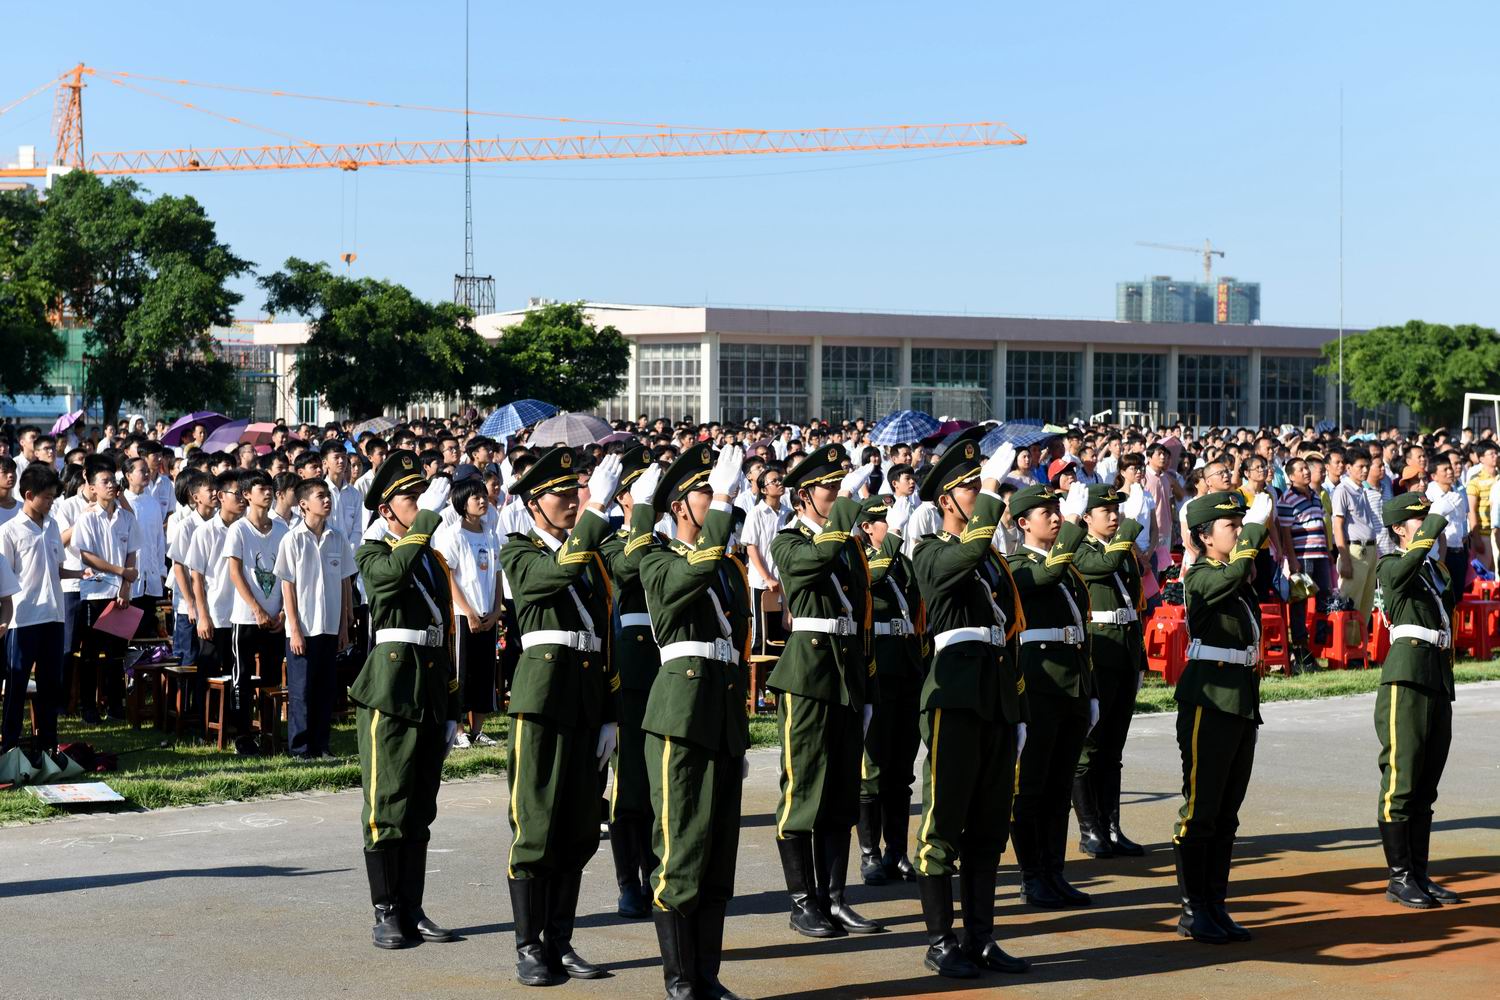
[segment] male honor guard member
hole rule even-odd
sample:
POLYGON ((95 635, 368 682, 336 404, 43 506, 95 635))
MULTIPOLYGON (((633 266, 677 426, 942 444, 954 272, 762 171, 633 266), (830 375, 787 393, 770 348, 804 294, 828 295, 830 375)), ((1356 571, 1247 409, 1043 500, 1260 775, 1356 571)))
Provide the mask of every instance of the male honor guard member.
POLYGON ((849 536, 859 509, 856 497, 876 467, 866 464, 846 474, 842 470, 844 448, 834 445, 819 447, 785 475, 785 485, 801 499, 801 515, 772 539, 772 552, 792 618, 791 632, 766 687, 776 692, 782 749, 781 798, 776 810, 776 838, 792 907, 789 922, 792 930, 813 938, 884 930, 855 911, 845 899, 850 833, 857 820, 862 742, 878 687, 870 644, 869 575, 861 545, 849 536))
POLYGON ((1250 940, 1251 933, 1228 916, 1225 906, 1239 808, 1247 791, 1253 763, 1259 714, 1259 607, 1251 583, 1256 556, 1269 539, 1266 524, 1273 506, 1269 493, 1259 494, 1247 512, 1240 493, 1214 492, 1191 501, 1187 507, 1187 526, 1204 557, 1194 561, 1183 583, 1189 635, 1186 666, 1173 693, 1178 704, 1177 735, 1182 760, 1184 799, 1174 837, 1174 852, 1183 911, 1177 928, 1178 935, 1214 944, 1250 940))
POLYGON ((1452 703, 1454 699, 1452 624, 1455 589, 1442 562, 1432 557, 1447 520, 1430 510, 1425 496, 1407 492, 1383 504, 1382 521, 1400 546, 1400 552, 1382 556, 1377 566, 1379 603, 1389 625, 1391 648, 1383 666, 1374 719, 1381 747, 1379 761, 1382 776, 1378 806, 1378 824, 1390 874, 1386 898, 1409 908, 1424 908, 1461 901, 1458 895, 1433 883, 1427 874, 1433 807, 1452 740, 1452 703))
POLYGON ((1013 838, 1022 876, 1022 898, 1031 905, 1046 908, 1090 905, 1090 897, 1067 882, 1063 875, 1073 779, 1085 737, 1097 722, 1099 711, 1086 627, 1090 610, 1087 585, 1073 567, 1074 554, 1086 534, 1077 522, 1086 504, 1086 487, 1076 484, 1064 495, 1044 486, 1023 487, 1010 496, 1010 511, 1023 533, 1023 547, 1007 558, 1026 616, 1026 627, 1020 634, 1020 658, 1028 694, 1028 740, 1019 762, 1013 820, 1013 838))
POLYGON ((983 969, 1015 973, 1027 971, 1030 963, 1006 954, 993 939, 996 870, 1008 836, 1016 760, 1026 740, 1026 683, 1021 674, 1015 639, 1025 624, 1014 580, 990 545, 1004 506, 997 490, 1015 455, 1008 443, 981 466, 978 444, 969 440, 953 443, 928 474, 921 488, 921 500, 935 504, 943 516, 941 531, 917 544, 913 569, 926 609, 927 634, 931 635, 932 663, 921 692, 921 736, 927 748, 915 865, 928 943, 923 965, 945 977, 972 978, 983 969), (951 877, 957 871, 965 924, 962 944, 954 935, 951 877))
POLYGON ((1099 721, 1084 740, 1073 783, 1073 804, 1080 828, 1080 851, 1093 857, 1142 856, 1145 849, 1125 837, 1120 824, 1120 797, 1123 750, 1133 715, 1136 695, 1146 666, 1143 630, 1140 615, 1145 603, 1136 555, 1136 539, 1143 530, 1144 491, 1137 486, 1131 494, 1122 494, 1107 484, 1089 485, 1083 522, 1089 533, 1075 551, 1073 566, 1087 583, 1090 609, 1089 620, 1093 670, 1100 701, 1099 721))
POLYGON ((355 710, 363 794, 362 814, 366 867, 375 914, 373 944, 392 950, 429 941, 450 942, 455 936, 428 919, 422 909, 427 850, 444 760, 456 739, 461 704, 456 680, 448 569, 429 544, 448 496, 448 480, 441 477, 428 486, 414 452, 401 450, 390 455, 377 471, 363 504, 385 520, 384 536, 360 545, 355 558, 369 600, 374 645, 348 694, 355 710))
MULTIPOLYGON (((660 650, 661 668, 652 685, 643 720, 646 766, 654 815, 654 847, 660 860, 651 880, 653 910, 668 1000, 739 1000, 719 980, 727 902, 733 895, 748 740, 746 663, 749 653, 751 614, 748 580, 743 565, 725 552, 733 523, 732 502, 742 484, 740 448, 727 448, 716 457, 707 443, 691 446, 663 474, 649 506, 672 517, 676 537, 668 544, 649 547, 641 559, 640 575, 660 650)), ((650 527, 650 519, 633 520, 631 545, 650 527)))
POLYGON ((555 977, 598 978, 606 973, 579 955, 571 943, 583 867, 598 849, 599 771, 607 765, 617 740, 617 697, 620 685, 609 659, 611 600, 609 579, 598 550, 611 529, 602 508, 611 501, 623 470, 618 456, 608 456, 592 471, 591 501, 581 516, 578 510, 578 478, 573 450, 560 446, 542 455, 514 486, 535 521, 530 532, 513 534, 500 550, 500 562, 515 598, 522 651, 511 689, 508 710, 511 720, 508 766, 512 839, 508 869, 517 953, 517 979, 524 985, 549 985, 555 977))

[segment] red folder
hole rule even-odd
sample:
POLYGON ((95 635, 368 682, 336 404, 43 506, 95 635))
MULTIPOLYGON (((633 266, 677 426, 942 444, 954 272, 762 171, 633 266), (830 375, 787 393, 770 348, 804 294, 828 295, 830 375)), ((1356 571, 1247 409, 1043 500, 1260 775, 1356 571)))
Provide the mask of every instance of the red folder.
POLYGON ((92 628, 125 640, 134 638, 144 613, 142 609, 131 605, 121 606, 112 601, 95 622, 92 628))

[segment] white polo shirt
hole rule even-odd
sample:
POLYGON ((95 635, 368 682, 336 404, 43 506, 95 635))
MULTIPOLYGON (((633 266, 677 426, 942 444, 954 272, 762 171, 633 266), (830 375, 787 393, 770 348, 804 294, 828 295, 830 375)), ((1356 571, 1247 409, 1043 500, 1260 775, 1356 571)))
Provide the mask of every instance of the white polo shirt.
MULTIPOLYGON (((217 519, 217 514, 210 514, 208 519, 200 518, 193 508, 181 508, 170 521, 167 530, 167 557, 175 564, 179 564, 188 570, 188 553, 196 528, 210 520, 217 519)), ((174 614, 187 615, 192 599, 191 589, 180 594, 174 573, 169 576, 173 597, 174 614)))
POLYGON ((444 558, 462 594, 472 608, 482 616, 490 613, 495 602, 496 579, 499 575, 498 554, 500 543, 496 532, 481 521, 481 529, 476 532, 465 530, 461 521, 445 523, 433 534, 432 548, 444 558))
POLYGON ((321 535, 315 535, 305 522, 300 522, 284 534, 278 547, 274 570, 277 580, 292 582, 296 596, 298 622, 303 636, 338 635, 342 607, 342 581, 357 574, 353 547, 339 529, 327 523, 321 535))
POLYGON ((50 516, 40 525, 24 514, 0 526, 0 559, 15 578, 18 586, 9 623, 11 629, 30 625, 64 621, 62 588, 59 576, 62 565, 64 549, 56 522, 50 516))
POLYGON ((214 628, 230 628, 234 601, 234 590, 223 555, 229 527, 219 514, 194 527, 184 563, 190 570, 203 574, 205 582, 205 594, 208 602, 210 619, 214 628))
MULTIPOLYGON (((81 493, 73 496, 57 500, 51 508, 50 517, 56 524, 60 534, 73 528, 82 512, 90 503, 81 493)), ((81 571, 83 567, 77 546, 76 535, 64 547, 62 568, 81 571)), ((64 593, 80 593, 81 580, 75 577, 63 580, 61 585, 64 593)))
POLYGON ((0 504, 0 527, 9 521, 22 513, 23 507, 23 503, 20 499, 16 499, 12 506, 6 507, 0 504))
MULTIPOLYGON (((742 532, 741 541, 747 548, 754 547, 771 572, 773 578, 779 579, 771 552, 771 544, 777 532, 791 520, 793 512, 789 505, 783 505, 779 509, 770 507, 763 499, 749 511, 742 532)), ((748 561, 749 579, 752 588, 758 590, 767 589, 769 581, 761 575, 753 561, 748 561)))
POLYGON ((144 596, 159 597, 163 595, 163 575, 165 571, 166 547, 164 513, 156 497, 148 489, 140 494, 126 492, 126 497, 131 505, 141 534, 142 545, 137 562, 138 577, 131 591, 132 598, 144 596))
POLYGON ((365 496, 356 488, 350 484, 339 487, 326 480, 331 497, 331 508, 328 523, 337 528, 348 538, 359 537, 364 527, 364 517, 367 513, 363 507, 365 496))
MULTIPOLYGON (((269 518, 267 530, 262 534, 247 517, 242 517, 228 528, 223 549, 223 558, 239 558, 242 577, 262 610, 273 617, 281 612, 283 604, 282 595, 275 569, 279 545, 288 532, 285 523, 269 518)), ((255 610, 231 583, 232 599, 231 622, 237 625, 257 625, 255 610)))
MULTIPOLYGON (((111 513, 98 506, 91 506, 80 515, 74 527, 73 542, 79 553, 88 552, 111 564, 124 566, 128 557, 134 553, 138 565, 142 548, 141 531, 134 515, 116 502, 111 513)), ((122 584, 122 577, 90 568, 93 574, 81 581, 80 595, 83 600, 100 600, 118 598, 122 584)))

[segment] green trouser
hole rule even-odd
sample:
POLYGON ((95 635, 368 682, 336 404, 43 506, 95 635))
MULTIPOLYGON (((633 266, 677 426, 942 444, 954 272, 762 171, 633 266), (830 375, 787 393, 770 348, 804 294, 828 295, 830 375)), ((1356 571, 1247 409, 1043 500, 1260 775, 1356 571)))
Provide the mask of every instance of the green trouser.
POLYGON ((1093 730, 1085 736, 1076 771, 1076 776, 1093 780, 1112 771, 1117 773, 1121 770, 1123 750, 1135 710, 1136 693, 1140 682, 1143 651, 1138 629, 1131 625, 1127 640, 1133 634, 1135 641, 1133 649, 1116 642, 1101 642, 1096 632, 1094 652, 1095 677, 1100 708, 1100 718, 1093 730), (1113 654, 1117 651, 1125 653, 1117 659, 1113 654), (1129 656, 1134 651, 1139 651, 1139 655, 1129 656))
POLYGON ((1071 807, 1072 784, 1088 725, 1088 700, 1084 698, 1028 693, 1029 715, 1026 744, 1021 754, 1015 784, 1014 821, 1041 824, 1044 829, 1061 818, 1064 823, 1071 807))
POLYGON ((1257 734, 1257 721, 1203 706, 1178 704, 1177 735, 1182 760, 1184 801, 1174 835, 1175 843, 1208 843, 1215 840, 1232 840, 1238 827, 1238 812, 1247 791, 1253 765, 1257 734))
POLYGON ((444 720, 413 722, 388 715, 376 709, 359 706, 355 712, 363 794, 361 819, 366 850, 427 843, 430 838, 429 827, 435 818, 445 750, 444 720))
POLYGON ((820 832, 847 832, 857 821, 862 751, 861 710, 783 691, 777 700, 778 724, 782 742, 780 788, 781 795, 776 814, 778 839, 820 832))
POLYGON ((645 760, 645 735, 641 727, 650 690, 640 691, 621 689, 619 701, 618 741, 614 762, 614 781, 610 804, 610 823, 634 820, 649 822, 652 816, 652 807, 645 760))
POLYGON ((521 879, 579 872, 597 850, 599 841, 599 765, 596 757, 597 731, 560 726, 537 716, 512 716, 508 755, 509 803, 508 816, 513 838, 508 862, 509 878, 521 879))
POLYGON ((1406 683, 1383 683, 1378 691, 1374 719, 1381 746, 1379 761, 1382 776, 1377 818, 1383 822, 1403 822, 1430 816, 1452 741, 1452 704, 1445 693, 1406 683))
POLYGON ((733 895, 741 815, 743 757, 712 751, 679 739, 648 733, 643 736, 653 820, 653 842, 658 862, 648 885, 656 908, 691 916, 703 902, 727 902, 733 895))
POLYGON ((1002 720, 984 721, 974 712, 961 709, 933 709, 921 714, 921 737, 928 750, 923 778, 923 807, 918 829, 915 866, 922 875, 947 876, 956 872, 960 857, 997 859, 1007 842, 1016 768, 1015 726, 1002 720))
POLYGON ((884 801, 893 796, 910 796, 911 786, 915 779, 914 771, 916 754, 921 738, 919 729, 920 703, 920 690, 914 687, 895 696, 882 687, 882 701, 872 707, 871 723, 864 737, 860 784, 860 799, 864 801, 884 801))

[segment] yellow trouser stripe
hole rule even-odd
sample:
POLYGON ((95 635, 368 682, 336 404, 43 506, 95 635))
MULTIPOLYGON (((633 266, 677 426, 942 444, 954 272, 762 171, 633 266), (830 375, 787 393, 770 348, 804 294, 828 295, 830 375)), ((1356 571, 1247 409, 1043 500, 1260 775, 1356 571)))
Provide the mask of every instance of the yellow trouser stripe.
POLYGON ((932 845, 928 838, 931 829, 932 819, 936 809, 937 786, 937 760, 942 708, 935 709, 933 726, 932 741, 928 756, 931 794, 923 824, 919 834, 919 839, 923 844, 918 860, 918 867, 924 875, 928 874, 927 857, 932 845))
POLYGON ((1203 711, 1202 706, 1198 706, 1195 712, 1190 751, 1192 760, 1189 777, 1189 791, 1186 814, 1179 826, 1177 837, 1180 838, 1186 835, 1188 824, 1194 816, 1196 800, 1196 788, 1198 765, 1198 744, 1200 727, 1203 711))
POLYGON ((1392 822, 1391 810, 1392 800, 1398 779, 1397 754, 1397 700, 1399 685, 1388 685, 1391 694, 1388 721, 1388 731, 1389 747, 1388 760, 1389 778, 1383 806, 1383 815, 1386 822, 1392 822))
POLYGON ((663 737, 663 745, 660 780, 662 801, 660 821, 663 841, 660 872, 652 901, 657 909, 667 909, 660 900, 666 889, 666 875, 671 853, 670 823, 670 793, 669 768, 671 749, 670 737, 663 737))
POLYGON ((793 703, 791 693, 783 693, 786 709, 786 717, 783 728, 783 739, 784 767, 786 775, 786 787, 782 808, 777 827, 777 839, 784 839, 783 832, 791 811, 795 778, 792 759, 791 738, 793 703))
POLYGON ((380 713, 378 709, 372 711, 372 717, 370 727, 370 779, 369 800, 370 814, 369 825, 373 844, 378 842, 379 833, 377 826, 376 797, 377 793, 378 767, 377 745, 376 734, 380 713))
MULTIPOLYGON (((513 828, 513 838, 509 857, 513 857, 515 844, 519 841, 521 832, 518 805, 517 788, 522 768, 522 732, 524 717, 517 715, 512 733, 514 765, 513 770, 508 776, 510 795, 510 815, 513 828)), ((509 877, 514 877, 509 858, 507 865, 509 877)))

